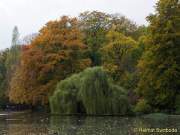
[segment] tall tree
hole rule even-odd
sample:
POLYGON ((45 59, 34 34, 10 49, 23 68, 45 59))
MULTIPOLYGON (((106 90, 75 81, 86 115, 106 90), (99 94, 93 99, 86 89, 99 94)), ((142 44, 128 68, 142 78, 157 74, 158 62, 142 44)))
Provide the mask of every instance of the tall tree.
POLYGON ((99 50, 103 45, 105 42, 105 36, 110 26, 110 20, 109 22, 110 16, 107 14, 102 12, 96 11, 90 12, 86 11, 86 12, 80 14, 79 18, 80 20, 80 28, 85 34, 84 38, 86 46, 87 44, 89 48, 89 55, 92 61, 93 66, 102 64, 101 63, 101 56, 99 50))
POLYGON ((87 46, 88 44, 89 50, 89 55, 91 58, 93 66, 97 65, 101 65, 101 57, 100 48, 101 48, 105 45, 107 41, 106 36, 109 30, 113 27, 117 28, 114 30, 118 32, 119 32, 136 40, 142 35, 146 28, 147 27, 141 26, 137 26, 134 22, 123 16, 119 14, 109 14, 97 11, 93 11, 91 12, 88 11, 81 13, 79 17, 80 23, 80 28, 83 32, 85 36, 84 37, 84 41, 87 46))
POLYGON ((11 88, 9 96, 10 96, 10 100, 16 103, 24 103, 36 105, 39 104, 48 105, 48 96, 51 95, 54 90, 56 83, 61 80, 65 78, 73 73, 79 72, 85 68, 90 65, 90 60, 84 56, 86 50, 86 46, 82 43, 82 35, 78 28, 78 22, 76 18, 70 18, 64 15, 60 20, 52 21, 48 22, 45 27, 41 29, 39 34, 32 43, 32 44, 28 46, 24 46, 21 59, 21 63, 19 69, 17 69, 16 73, 11 83, 11 88))
POLYGON ((12 33, 12 41, 11 46, 8 52, 7 51, 7 56, 5 61, 6 73, 6 78, 7 90, 6 90, 8 94, 8 92, 10 87, 9 85, 10 83, 15 70, 16 70, 16 68, 20 61, 20 57, 21 47, 19 44, 19 33, 18 28, 19 27, 15 26, 12 33))
POLYGON ((150 24, 150 28, 149 26, 150 32, 151 44, 146 51, 143 56, 139 64, 140 76, 140 80, 138 86, 138 91, 140 96, 146 100, 148 104, 149 104, 156 109, 170 110, 174 109, 175 100, 177 95, 180 93, 179 88, 180 90, 180 44, 180 5, 179 0, 159 0, 156 6, 156 13, 148 17, 150 24))
POLYGON ((19 39, 19 34, 18 27, 16 25, 13 30, 12 37, 12 41, 11 45, 14 46, 18 45, 19 39))
POLYGON ((130 71, 129 66, 132 66, 126 63, 129 63, 129 61, 128 59, 133 49, 137 47, 137 43, 131 37, 127 37, 124 35, 118 32, 116 32, 113 28, 112 31, 111 29, 107 35, 108 43, 101 49, 103 58, 103 64, 105 68, 112 76, 115 81, 122 80, 124 75, 126 75, 126 72, 130 71))
POLYGON ((19 27, 15 26, 12 33, 12 41, 10 50, 7 57, 6 64, 6 68, 9 70, 13 69, 11 70, 13 70, 14 65, 16 65, 18 63, 20 54, 19 38, 19 33, 18 28, 19 27))
POLYGON ((5 63, 7 56, 7 54, 9 50, 8 48, 7 50, 0 52, 0 109, 3 108, 5 108, 6 102, 8 98, 7 99, 7 95, 6 91, 7 87, 6 72, 6 68, 5 63))

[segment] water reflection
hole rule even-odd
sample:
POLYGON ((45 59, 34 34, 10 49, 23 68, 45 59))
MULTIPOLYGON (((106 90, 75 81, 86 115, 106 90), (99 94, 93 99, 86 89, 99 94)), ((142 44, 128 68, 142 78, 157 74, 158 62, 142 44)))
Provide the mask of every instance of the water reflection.
POLYGON ((133 131, 139 129, 152 128, 175 128, 179 130, 180 130, 180 116, 176 116, 146 117, 90 117, 86 117, 64 116, 50 116, 46 114, 28 114, 24 115, 20 115, 2 116, 0 114, 0 135, 139 135, 143 134, 144 135, 144 133, 137 132, 133 131))

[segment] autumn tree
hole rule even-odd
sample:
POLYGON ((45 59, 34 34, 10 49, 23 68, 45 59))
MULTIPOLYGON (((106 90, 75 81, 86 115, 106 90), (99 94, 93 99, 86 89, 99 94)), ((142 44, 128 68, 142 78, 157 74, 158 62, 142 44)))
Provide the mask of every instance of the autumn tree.
POLYGON ((161 110, 171 110, 176 109, 175 105, 177 101, 176 98, 179 94, 180 82, 180 45, 179 47, 180 41, 180 5, 179 0, 160 0, 156 6, 156 12, 154 15, 150 15, 148 18, 150 25, 149 27, 150 31, 151 44, 144 54, 140 62, 139 61, 140 80, 138 86, 138 91, 140 96, 145 99, 147 104, 151 105, 156 111, 161 110))
POLYGON ((106 70, 111 74, 112 78, 116 81, 122 80, 126 75, 127 72, 131 71, 131 65, 129 65, 129 59, 132 51, 137 47, 137 43, 133 39, 122 34, 112 29, 112 31, 111 29, 107 35, 108 43, 102 49, 103 61, 103 65, 106 70))
POLYGON ((118 32, 119 32, 136 40, 138 40, 139 37, 143 35, 146 28, 145 26, 139 26, 129 19, 119 14, 109 14, 97 11, 93 11, 91 12, 88 11, 81 13, 79 17, 80 25, 79 23, 80 28, 84 34, 84 40, 85 44, 89 47, 89 55, 92 61, 93 66, 99 65, 103 64, 101 62, 101 57, 100 48, 102 48, 107 42, 106 36, 109 31, 113 27, 117 28, 114 30, 118 32))
POLYGON ((48 22, 40 31, 37 37, 33 40, 32 44, 28 46, 24 46, 21 58, 21 62, 20 67, 16 70, 16 74, 13 78, 11 85, 11 90, 9 96, 11 101, 18 103, 23 103, 35 105, 41 104, 46 106, 48 103, 48 96, 51 95, 55 88, 57 82, 69 76, 73 73, 79 72, 90 65, 90 60, 84 56, 87 47, 83 44, 82 39, 82 35, 78 28, 78 22, 76 18, 71 18, 64 16, 60 20, 52 21, 48 22))
POLYGON ((20 53, 20 46, 18 45, 19 41, 19 32, 17 26, 15 26, 12 33, 12 40, 10 49, 7 49, 1 52, 0 53, 0 107, 6 108, 5 107, 8 102, 8 97, 9 85, 14 72, 15 69, 16 71, 16 67, 19 61, 20 53))

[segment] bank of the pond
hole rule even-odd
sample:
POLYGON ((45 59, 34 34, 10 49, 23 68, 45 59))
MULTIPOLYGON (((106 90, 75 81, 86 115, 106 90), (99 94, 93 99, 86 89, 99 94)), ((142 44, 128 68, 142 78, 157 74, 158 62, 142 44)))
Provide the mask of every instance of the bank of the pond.
POLYGON ((30 110, 16 111, 3 111, 1 110, 0 112, 0 116, 11 115, 18 115, 33 114, 40 114, 44 115, 45 114, 49 116, 63 116, 61 117, 66 116, 83 117, 139 117, 151 119, 157 119, 171 117, 180 117, 180 115, 179 114, 175 114, 161 113, 157 113, 141 114, 134 114, 128 115, 112 114, 80 114, 76 113, 72 114, 64 114, 50 113, 45 111, 43 112, 35 111, 28 109, 30 110))
POLYGON ((28 114, 32 113, 32 110, 26 110, 22 111, 0 111, 0 116, 5 115, 21 115, 28 114))

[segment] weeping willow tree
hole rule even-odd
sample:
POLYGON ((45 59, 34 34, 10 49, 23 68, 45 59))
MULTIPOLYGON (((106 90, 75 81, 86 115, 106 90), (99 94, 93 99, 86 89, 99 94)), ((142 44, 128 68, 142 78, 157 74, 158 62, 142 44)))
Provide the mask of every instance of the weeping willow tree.
POLYGON ((110 82, 107 75, 103 70, 101 67, 95 67, 93 68, 89 68, 78 74, 72 76, 64 80, 57 84, 57 87, 52 97, 50 97, 50 103, 51 111, 52 113, 61 114, 66 114, 83 113, 91 115, 94 115, 99 114, 97 115, 106 114, 115 114, 124 115, 128 113, 130 109, 130 107, 126 93, 121 87, 115 85, 110 82))
POLYGON ((129 103, 126 91, 124 91, 124 89, 116 85, 112 84, 110 84, 110 87, 109 87, 113 93, 113 94, 110 100, 110 113, 112 114, 116 114, 125 115, 131 113, 131 110, 130 103, 129 103))
POLYGON ((80 99, 82 99, 83 104, 85 107, 87 115, 88 114, 104 114, 108 113, 109 108, 110 98, 112 94, 112 91, 110 91, 109 86, 108 80, 107 79, 107 75, 100 69, 102 68, 94 68, 92 69, 90 68, 84 71, 82 76, 83 76, 81 87, 79 93, 80 99))
POLYGON ((79 102, 78 99, 78 93, 80 81, 80 76, 78 75, 74 75, 69 78, 66 78, 68 79, 62 81, 58 84, 57 85, 56 89, 52 97, 50 97, 50 106, 51 110, 53 113, 70 114, 79 112, 78 107, 79 102))

